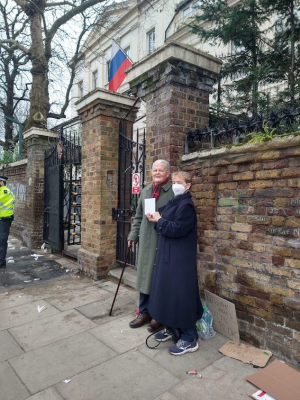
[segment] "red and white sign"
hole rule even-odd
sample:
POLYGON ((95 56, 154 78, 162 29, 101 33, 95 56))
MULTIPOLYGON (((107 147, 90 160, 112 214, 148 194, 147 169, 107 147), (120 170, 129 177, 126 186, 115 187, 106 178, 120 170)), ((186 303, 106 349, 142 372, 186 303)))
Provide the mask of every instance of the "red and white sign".
POLYGON ((132 193, 135 194, 139 194, 140 192, 140 173, 134 173, 132 176, 132 193))

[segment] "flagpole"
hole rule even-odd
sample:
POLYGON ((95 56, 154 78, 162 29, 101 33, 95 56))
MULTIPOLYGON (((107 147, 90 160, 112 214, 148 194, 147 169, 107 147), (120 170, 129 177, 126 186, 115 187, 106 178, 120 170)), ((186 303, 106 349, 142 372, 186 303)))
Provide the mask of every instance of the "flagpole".
POLYGON ((125 56, 126 57, 127 57, 132 64, 134 63, 131 58, 127 55, 118 43, 113 39, 111 40, 114 41, 117 45, 121 51, 122 51, 125 56))

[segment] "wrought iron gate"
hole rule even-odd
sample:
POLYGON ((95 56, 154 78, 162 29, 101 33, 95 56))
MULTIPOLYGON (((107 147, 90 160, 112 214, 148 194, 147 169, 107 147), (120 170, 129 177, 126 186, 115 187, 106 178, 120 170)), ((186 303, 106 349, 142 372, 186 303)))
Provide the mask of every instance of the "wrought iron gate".
POLYGON ((65 245, 80 245, 81 241, 81 157, 82 127, 78 117, 53 129, 59 130, 59 136, 55 141, 53 146, 45 151, 45 158, 44 165, 45 171, 44 180, 44 211, 43 240, 55 250, 60 252, 64 249, 65 245))
MULTIPOLYGON (((133 128, 128 135, 126 121, 120 121, 119 128, 119 153, 118 176, 118 204, 117 209, 113 209, 113 219, 117 220, 117 233, 116 256, 117 261, 124 263, 127 251, 127 238, 131 228, 131 221, 135 214, 139 198, 139 194, 132 194, 132 173, 140 173, 140 192, 144 186, 145 178, 145 164, 146 156, 145 133, 145 129, 133 131, 133 128)), ((128 264, 132 266, 136 265, 138 246, 135 245, 130 255, 128 264)))

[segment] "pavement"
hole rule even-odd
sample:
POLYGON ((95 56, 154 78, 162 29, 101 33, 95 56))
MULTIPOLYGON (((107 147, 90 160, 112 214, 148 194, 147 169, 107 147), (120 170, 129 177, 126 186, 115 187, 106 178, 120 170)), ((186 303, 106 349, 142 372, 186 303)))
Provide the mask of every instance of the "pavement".
MULTIPOLYGON (((167 350, 172 341, 162 343, 155 349, 148 348, 145 343, 148 333, 145 325, 138 329, 129 329, 129 323, 135 316, 135 309, 138 303, 138 293, 134 290, 135 270, 128 267, 125 271, 123 283, 120 287, 111 317, 109 314, 121 269, 115 270, 108 279, 94 281, 79 274, 75 260, 55 254, 49 254, 41 249, 28 249, 17 239, 10 236, 8 255, 13 262, 7 263, 7 268, 0 273, 0 400, 7 400, 124 400, 179 400, 192 400, 196 399, 219 400, 249 399, 249 395, 256 391, 255 387, 246 381, 246 377, 258 371, 253 366, 223 355, 217 350, 229 340, 218 332, 214 338, 199 341, 199 351, 181 356, 172 356, 167 350), (199 375, 187 375, 186 370, 196 369, 199 375)), ((154 345, 155 341, 151 339, 150 344, 154 345)))

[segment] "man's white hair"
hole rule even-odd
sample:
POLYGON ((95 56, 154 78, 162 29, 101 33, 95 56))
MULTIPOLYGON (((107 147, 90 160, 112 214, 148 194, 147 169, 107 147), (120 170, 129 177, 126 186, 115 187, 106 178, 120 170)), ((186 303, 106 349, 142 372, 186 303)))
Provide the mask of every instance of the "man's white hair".
POLYGON ((158 159, 160 160, 156 160, 153 164, 153 168, 155 164, 159 163, 163 163, 165 165, 166 169, 166 170, 170 172, 170 166, 168 162, 168 161, 162 159, 158 159))

